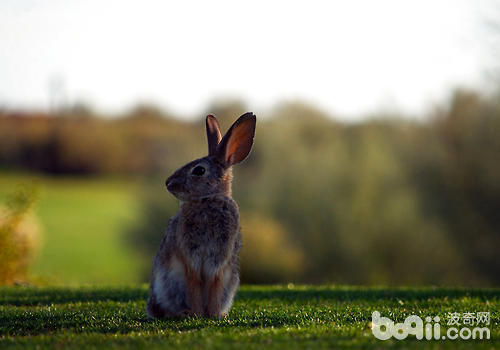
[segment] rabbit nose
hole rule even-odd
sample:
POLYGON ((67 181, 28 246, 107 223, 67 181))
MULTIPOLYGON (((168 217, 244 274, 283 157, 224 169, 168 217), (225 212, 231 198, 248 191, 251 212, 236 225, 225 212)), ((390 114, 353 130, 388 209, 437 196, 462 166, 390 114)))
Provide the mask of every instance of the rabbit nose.
POLYGON ((166 180, 166 186, 168 191, 170 192, 178 190, 182 184, 182 182, 178 179, 170 179, 170 178, 166 180))

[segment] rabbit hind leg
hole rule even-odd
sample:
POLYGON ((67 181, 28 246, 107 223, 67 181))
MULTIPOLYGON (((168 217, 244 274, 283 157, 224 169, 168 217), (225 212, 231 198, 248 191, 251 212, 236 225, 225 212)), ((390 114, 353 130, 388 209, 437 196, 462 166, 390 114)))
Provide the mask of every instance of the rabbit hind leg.
POLYGON ((147 309, 150 314, 156 318, 175 317, 181 317, 186 315, 189 308, 186 286, 182 269, 178 267, 181 266, 174 261, 172 262, 168 268, 163 268, 156 274, 155 279, 147 309))
POLYGON ((221 302, 221 313, 226 316, 232 305, 235 294, 239 285, 239 277, 238 270, 233 268, 229 268, 224 272, 223 279, 223 286, 221 302))

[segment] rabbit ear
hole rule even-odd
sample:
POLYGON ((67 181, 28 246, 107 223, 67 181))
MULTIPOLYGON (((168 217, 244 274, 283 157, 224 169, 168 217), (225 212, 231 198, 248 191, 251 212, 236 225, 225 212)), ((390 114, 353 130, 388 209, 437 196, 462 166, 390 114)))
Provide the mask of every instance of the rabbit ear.
POLYGON ((248 155, 253 144, 256 122, 256 116, 250 112, 244 114, 234 122, 217 147, 215 155, 228 167, 240 162, 244 160, 248 155))
POLYGON ((217 119, 212 115, 208 115, 206 118, 206 129, 209 155, 213 155, 215 152, 217 148, 217 146, 220 142, 222 138, 219 125, 217 119))

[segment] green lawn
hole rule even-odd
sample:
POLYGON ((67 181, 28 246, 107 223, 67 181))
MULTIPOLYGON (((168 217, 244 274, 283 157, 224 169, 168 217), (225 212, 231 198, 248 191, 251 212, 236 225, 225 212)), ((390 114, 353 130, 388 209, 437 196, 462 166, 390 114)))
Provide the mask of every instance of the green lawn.
MULTIPOLYGON (((147 286, 137 287, 106 288, 81 287, 77 288, 55 287, 0 287, 0 348, 66 348, 99 348, 103 347, 126 348, 222 348, 230 346, 241 348, 323 348, 327 349, 360 347, 371 348, 467 348, 495 349, 500 347, 500 312, 499 289, 477 289, 401 288, 397 289, 352 287, 256 286, 245 286, 239 290, 234 306, 227 318, 222 320, 182 319, 154 321, 148 319, 144 311, 147 295, 147 286), (375 309, 395 321, 403 321, 408 315, 439 316, 446 321, 448 312, 469 312, 488 311, 491 316, 491 340, 419 341, 411 336, 405 340, 379 341, 372 335, 369 325, 371 314, 375 309)), ((446 328, 446 322, 441 322, 442 328, 446 328)))
POLYGON ((87 284, 111 284, 134 283, 139 281, 139 272, 143 264, 125 243, 123 236, 124 231, 138 219, 136 192, 139 185, 132 180, 105 178, 48 177, 39 175, 0 173, 0 203, 3 202, 3 197, 21 183, 35 184, 39 190, 39 199, 37 204, 36 213, 42 226, 42 248, 32 268, 35 279, 43 283, 72 285, 87 284))

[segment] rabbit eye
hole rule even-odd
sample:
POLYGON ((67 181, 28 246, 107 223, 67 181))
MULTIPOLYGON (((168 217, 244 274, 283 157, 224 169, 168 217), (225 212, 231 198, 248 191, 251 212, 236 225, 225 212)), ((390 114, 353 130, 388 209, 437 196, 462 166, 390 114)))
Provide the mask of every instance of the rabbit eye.
POLYGON ((205 172, 205 168, 202 166, 196 166, 194 169, 193 167, 192 174, 198 176, 202 176, 205 172))

